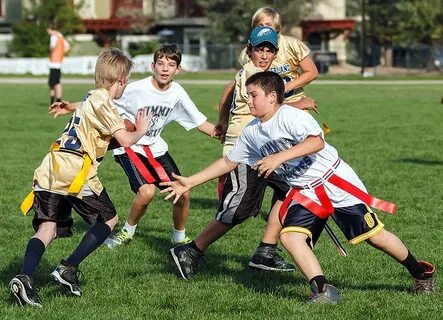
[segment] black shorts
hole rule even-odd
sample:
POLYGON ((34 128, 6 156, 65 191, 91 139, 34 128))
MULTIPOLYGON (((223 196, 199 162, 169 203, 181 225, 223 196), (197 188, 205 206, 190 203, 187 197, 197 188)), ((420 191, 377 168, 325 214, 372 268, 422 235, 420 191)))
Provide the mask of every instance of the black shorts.
POLYGON ((266 179, 258 176, 258 171, 253 169, 248 165, 244 164, 240 164, 235 170, 229 173, 226 179, 223 190, 219 209, 216 215, 216 219, 221 222, 228 224, 238 224, 250 217, 255 216, 259 213, 262 204, 266 186, 270 186, 274 191, 274 198, 282 201, 286 198, 286 194, 289 190, 289 186, 274 172, 266 179))
MULTIPOLYGON (((346 237, 352 244, 356 244, 369 238, 381 231, 384 225, 370 208, 364 204, 358 204, 356 205, 339 208, 335 208, 334 212, 331 217, 346 237)), ((320 218, 299 204, 296 204, 289 207, 288 212, 284 221, 281 233, 292 232, 299 232, 308 235, 308 242, 313 247, 317 241, 324 227, 327 220, 320 218)))
POLYGON ((61 71, 60 69, 52 68, 51 67, 49 75, 48 84, 50 87, 54 86, 60 83, 61 75, 61 71))
MULTIPOLYGON (((120 164, 127 176, 132 190, 135 193, 137 193, 140 187, 146 184, 149 184, 144 178, 138 170, 127 154, 123 154, 114 156, 115 161, 120 164)), ((170 179, 173 180, 172 173, 179 175, 181 174, 176 164, 168 152, 163 155, 155 158, 155 159, 163 168, 170 179)), ((149 172, 155 180, 153 183, 155 185, 160 189, 167 188, 158 184, 162 181, 156 171, 152 165, 146 157, 138 153, 136 153, 149 172)))
POLYGON ((117 213, 115 208, 105 189, 98 195, 86 196, 81 199, 71 196, 66 196, 45 191, 34 191, 35 196, 33 205, 33 209, 35 213, 33 220, 33 226, 36 231, 41 223, 47 221, 56 222, 57 226, 57 237, 67 237, 72 236, 72 232, 73 220, 71 214, 71 209, 74 209, 87 223, 91 225, 97 222, 105 222, 110 220, 115 217, 117 213))

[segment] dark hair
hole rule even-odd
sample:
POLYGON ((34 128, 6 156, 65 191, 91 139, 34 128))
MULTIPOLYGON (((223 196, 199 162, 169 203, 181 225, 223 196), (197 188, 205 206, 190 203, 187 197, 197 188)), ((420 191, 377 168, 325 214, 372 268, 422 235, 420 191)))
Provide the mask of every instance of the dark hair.
POLYGON ((282 104, 284 100, 284 94, 285 90, 284 83, 281 77, 277 73, 269 71, 265 71, 263 72, 259 72, 253 75, 246 80, 246 86, 251 85, 255 85, 259 87, 263 90, 266 95, 270 94, 273 91, 275 91, 277 96, 277 103, 282 104))
POLYGON ((173 44, 164 44, 158 48, 154 53, 154 63, 156 63, 158 59, 165 57, 166 58, 172 60, 176 62, 178 67, 180 65, 182 57, 182 54, 177 45, 173 44))

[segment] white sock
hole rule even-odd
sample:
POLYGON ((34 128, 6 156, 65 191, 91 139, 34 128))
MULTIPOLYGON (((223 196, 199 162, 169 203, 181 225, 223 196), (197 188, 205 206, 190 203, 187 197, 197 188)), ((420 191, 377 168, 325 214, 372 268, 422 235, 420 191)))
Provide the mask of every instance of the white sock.
POLYGON ((173 236, 173 241, 177 243, 180 242, 184 241, 185 237, 185 229, 181 230, 176 230, 174 227, 173 236))
POLYGON ((127 221, 126 221, 124 226, 123 229, 127 230, 129 235, 132 237, 134 236, 137 226, 137 224, 133 226, 129 225, 127 221))

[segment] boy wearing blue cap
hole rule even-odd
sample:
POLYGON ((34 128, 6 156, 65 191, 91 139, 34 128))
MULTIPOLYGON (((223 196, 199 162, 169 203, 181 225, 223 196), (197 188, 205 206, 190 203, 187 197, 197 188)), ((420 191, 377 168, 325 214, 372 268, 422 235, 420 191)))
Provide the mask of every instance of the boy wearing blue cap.
MULTIPOLYGON (((237 169, 228 174, 222 192, 219 209, 216 216, 200 234, 191 243, 175 247, 170 250, 172 256, 182 277, 186 279, 196 273, 202 260, 203 254, 207 247, 226 233, 236 225, 241 223, 251 216, 256 216, 259 212, 265 191, 266 185, 271 186, 279 200, 284 200, 289 188, 277 175, 273 175, 267 179, 258 176, 257 171, 253 170, 250 166, 241 164, 237 169)), ((235 89, 231 111, 232 116, 226 133, 223 151, 223 155, 227 154, 234 145, 243 128, 254 118, 251 114, 247 101, 246 80, 255 73, 268 70, 278 50, 278 37, 276 31, 269 27, 264 26, 253 29, 248 40, 248 53, 251 59, 237 74, 235 78, 235 89)), ((270 248, 273 254, 266 252, 266 257, 270 256, 273 262, 271 270, 288 271, 294 270, 293 266, 285 261, 276 253, 276 244, 270 248)))

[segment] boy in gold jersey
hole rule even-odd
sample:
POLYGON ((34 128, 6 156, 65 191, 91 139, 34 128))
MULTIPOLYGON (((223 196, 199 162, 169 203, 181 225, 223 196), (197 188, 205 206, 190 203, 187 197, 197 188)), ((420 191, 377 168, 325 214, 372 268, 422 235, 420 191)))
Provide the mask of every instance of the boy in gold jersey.
MULTIPOLYGON (((33 226, 37 233, 28 242, 22 267, 19 272, 9 283, 11 291, 21 305, 41 306, 40 300, 35 290, 33 276, 47 247, 55 237, 72 237, 72 224, 71 209, 73 208, 91 227, 86 233, 77 247, 66 260, 62 260, 51 275, 55 281, 66 288, 71 295, 80 296, 81 290, 78 281, 78 265, 97 248, 101 245, 110 234, 118 220, 115 208, 107 193, 97 176, 97 169, 107 150, 110 140, 114 137, 121 146, 130 146, 141 138, 149 128, 149 118, 147 110, 141 110, 136 119, 136 131, 128 132, 112 100, 121 96, 125 88, 133 63, 119 49, 104 49, 97 60, 95 71, 95 90, 89 92, 89 96, 78 109, 76 109, 60 138, 52 144, 49 152, 34 173, 33 190, 22 203, 21 210, 25 215, 32 207, 34 211, 33 226)), ((61 109, 53 113, 60 114, 69 113, 69 111, 61 109)))

